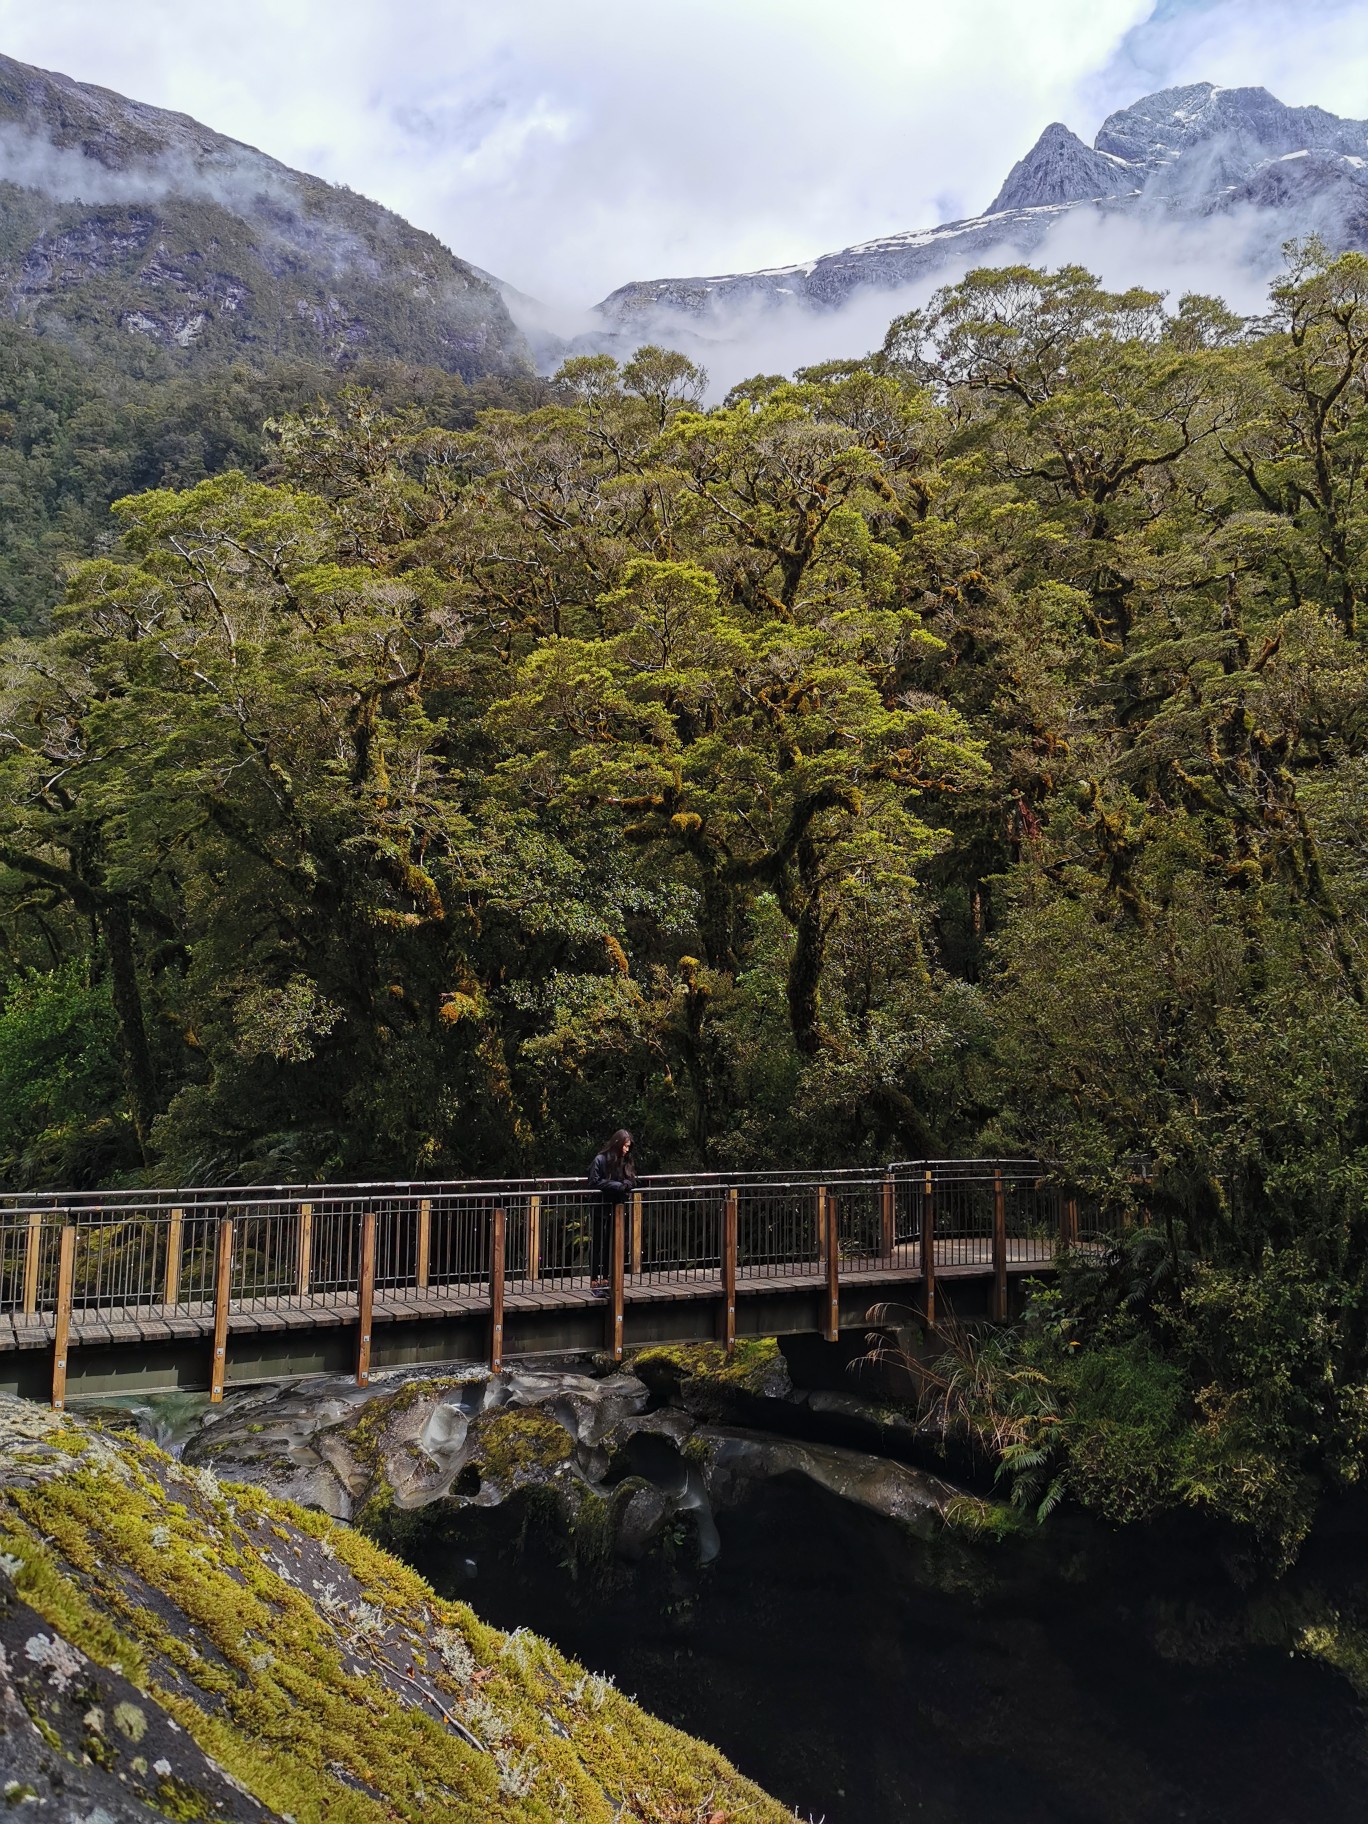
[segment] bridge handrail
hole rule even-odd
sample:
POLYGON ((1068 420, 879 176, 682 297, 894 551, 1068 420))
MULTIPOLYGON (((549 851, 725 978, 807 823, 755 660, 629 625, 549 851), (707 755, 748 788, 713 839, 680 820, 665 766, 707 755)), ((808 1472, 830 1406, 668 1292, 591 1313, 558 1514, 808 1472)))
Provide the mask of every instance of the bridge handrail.
POLYGON ((1008 1266, 1025 1271, 1098 1234, 1098 1214, 1034 1159, 959 1159, 815 1170, 659 1174, 645 1177, 606 1215, 600 1194, 576 1177, 12 1193, 0 1205, 0 1321, 17 1347, 53 1338, 55 1400, 73 1320, 109 1335, 111 1324, 151 1325, 153 1335, 213 1328, 214 1397, 220 1396, 231 1319, 250 1325, 307 1322, 322 1308, 332 1323, 357 1320, 359 1381, 366 1380, 375 1301, 386 1301, 390 1317, 440 1316, 455 1305, 488 1310, 491 1361, 501 1362, 505 1296, 590 1295, 590 1274, 609 1282, 609 1347, 621 1357, 626 1294, 721 1299, 725 1342, 735 1340, 737 1286, 789 1284, 820 1290, 823 1334, 838 1334, 841 1282, 880 1273, 885 1284, 920 1277, 929 1321, 934 1321, 935 1280, 943 1269, 992 1273, 992 1311, 1007 1314, 1008 1266))
MULTIPOLYGON (((516 1195, 551 1191, 564 1195, 588 1188, 583 1175, 547 1175, 480 1179, 439 1179, 278 1182, 271 1184, 0 1191, 0 1216, 69 1210, 105 1212, 255 1204, 283 1201, 346 1201, 391 1200, 406 1197, 492 1196, 505 1192, 516 1195)), ((638 1189, 711 1188, 763 1184, 818 1185, 932 1173, 934 1180, 991 1179, 999 1172, 1006 1178, 1046 1179, 1050 1169, 1037 1160, 1023 1158, 925 1159, 871 1165, 642 1174, 638 1189)))

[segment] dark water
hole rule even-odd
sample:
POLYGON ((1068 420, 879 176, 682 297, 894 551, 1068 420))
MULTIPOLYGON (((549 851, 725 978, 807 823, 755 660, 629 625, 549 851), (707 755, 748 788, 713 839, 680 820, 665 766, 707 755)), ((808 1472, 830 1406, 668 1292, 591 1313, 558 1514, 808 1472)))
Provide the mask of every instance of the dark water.
POLYGON ((655 1713, 712 1742, 778 1798, 826 1824, 971 1824, 1008 1818, 1019 1824, 1234 1824, 1362 1824, 1368 1817, 1368 1725, 1344 1683, 1316 1664, 1271 1649, 1221 1654, 1218 1621, 1194 1605, 1202 1589, 1226 1584, 1217 1566, 1136 1572, 1115 1549, 1054 1528, 1029 1546, 925 1547, 878 1518, 795 1478, 769 1483, 745 1508, 720 1516, 721 1557, 699 1571, 682 1531, 674 1560, 588 1575, 554 1536, 521 1527, 510 1509, 433 1517, 433 1531, 408 1543, 407 1553, 434 1582, 500 1626, 528 1625, 616 1682, 655 1713), (1189 1663, 1203 1640, 1213 1663, 1189 1663))

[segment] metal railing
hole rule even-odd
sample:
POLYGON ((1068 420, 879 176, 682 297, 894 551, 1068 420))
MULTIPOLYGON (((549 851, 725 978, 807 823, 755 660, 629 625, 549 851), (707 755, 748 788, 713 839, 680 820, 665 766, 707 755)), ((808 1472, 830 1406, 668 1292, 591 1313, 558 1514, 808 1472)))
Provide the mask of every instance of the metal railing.
POLYGON ((1007 1271, 1051 1262, 1058 1248, 1096 1237, 1102 1218, 1034 1162, 1019 1160, 919 1160, 872 1169, 645 1177, 615 1210, 574 1179, 543 1179, 34 1194, 0 1197, 0 1318, 9 1318, 19 1342, 26 1327, 52 1333, 64 1357, 66 1327, 152 1318, 187 1320, 215 1336, 213 1393, 221 1393, 228 1326, 233 1313, 300 1313, 320 1307, 356 1311, 363 1340, 357 1374, 366 1377, 372 1314, 444 1309, 468 1303, 488 1306, 499 1358, 505 1299, 589 1290, 594 1272, 609 1281, 612 1343, 620 1354, 623 1301, 663 1289, 724 1302, 724 1340, 734 1340, 736 1287, 807 1280, 830 1300, 822 1328, 834 1335, 840 1284, 872 1274, 921 1276, 932 1318, 937 1273, 979 1271, 994 1278, 994 1313, 1005 1317, 1007 1271))

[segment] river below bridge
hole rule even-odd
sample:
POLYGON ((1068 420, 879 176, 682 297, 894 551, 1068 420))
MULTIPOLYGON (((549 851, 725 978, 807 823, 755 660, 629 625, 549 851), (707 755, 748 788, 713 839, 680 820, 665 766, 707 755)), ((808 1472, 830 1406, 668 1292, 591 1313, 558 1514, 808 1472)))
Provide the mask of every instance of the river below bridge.
MULTIPOLYGON (((1279 1646, 1250 1646, 1250 1591, 1239 1590, 1196 1536, 1117 1536, 1068 1516, 1003 1540, 916 1532, 802 1473, 780 1468, 710 1515, 680 1510, 640 1553, 585 1560, 534 1485, 487 1506, 440 1499, 411 1513, 392 1543, 443 1593, 461 1598, 496 1626, 530 1628, 616 1682, 654 1713, 719 1746, 737 1766, 806 1818, 832 1824, 982 1824, 1009 1817, 1017 1824, 1351 1824, 1368 1816, 1368 1723, 1348 1684, 1322 1664, 1279 1646)), ((282 1410, 286 1453, 298 1459, 312 1397, 298 1388, 212 1420, 198 1402, 163 1402, 143 1419, 191 1456, 213 1461, 205 1441, 234 1432, 249 1464, 271 1443, 282 1410)), ((731 1427, 730 1445, 774 1446, 775 1432, 731 1427)), ((1346 1576, 1364 1556, 1356 1537, 1343 1546, 1346 1576)), ((845 1460, 876 1475, 889 1466, 867 1453, 845 1460)))
POLYGON ((796 1477, 777 1480, 718 1523, 722 1549, 707 1568, 654 1564, 586 1586, 574 1569, 510 1525, 507 1510, 469 1516, 464 1554, 417 1551, 417 1568, 501 1627, 528 1626, 614 1679, 654 1713, 718 1745, 743 1770, 800 1812, 830 1824, 983 1824, 1008 1817, 1020 1824, 1234 1824, 1328 1824, 1365 1818, 1364 1718, 1346 1685, 1329 1670, 1275 1648, 1226 1654, 1210 1639, 1204 1590, 1131 1566, 1056 1527, 1048 1567, 1039 1548, 987 1547, 1000 1561, 984 1569, 971 1553, 939 1553, 909 1541, 896 1526, 796 1477))

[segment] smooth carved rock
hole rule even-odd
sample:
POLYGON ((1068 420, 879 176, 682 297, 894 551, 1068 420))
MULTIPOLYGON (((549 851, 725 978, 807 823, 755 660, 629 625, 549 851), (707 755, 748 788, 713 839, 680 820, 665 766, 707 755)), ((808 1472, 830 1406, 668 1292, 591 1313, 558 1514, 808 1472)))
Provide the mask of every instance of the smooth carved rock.
MULTIPOLYGON (((521 1370, 386 1378, 361 1394, 353 1388, 259 1390, 231 1398, 187 1448, 186 1458, 345 1518, 447 1503, 454 1507, 497 1507, 528 1487, 552 1492, 571 1528, 587 1500, 610 1501, 613 1549, 626 1559, 641 1559, 671 1524, 683 1517, 693 1528, 700 1560, 707 1563, 721 1548, 715 1513, 747 1500, 760 1483, 800 1475, 835 1495, 927 1535, 939 1530, 957 1491, 935 1476, 858 1450, 788 1438, 715 1422, 722 1392, 706 1375, 681 1374, 675 1391, 691 1405, 656 1405, 644 1379, 624 1371, 600 1377, 567 1370, 521 1370)), ((777 1405, 800 1405, 779 1365, 750 1378, 777 1405)), ((842 1398, 823 1403, 855 1420, 866 1410, 858 1400, 842 1398)))

